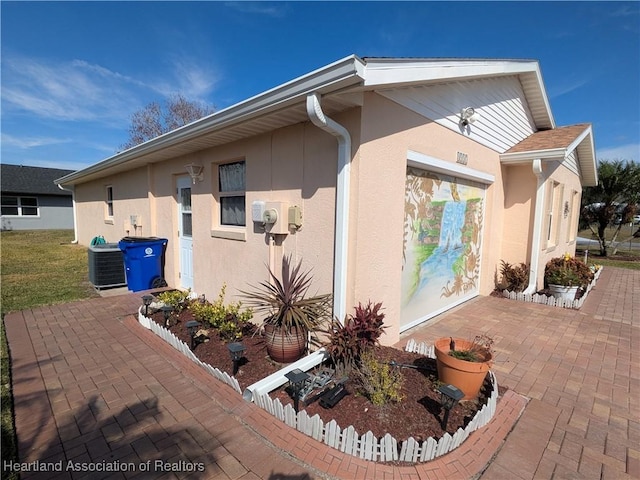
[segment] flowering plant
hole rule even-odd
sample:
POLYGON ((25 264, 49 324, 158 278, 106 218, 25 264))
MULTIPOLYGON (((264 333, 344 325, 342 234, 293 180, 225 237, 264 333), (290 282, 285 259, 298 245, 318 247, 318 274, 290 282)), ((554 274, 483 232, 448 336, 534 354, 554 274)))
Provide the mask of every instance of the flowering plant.
POLYGON ((564 256, 551 259, 546 265, 545 270, 545 282, 547 285, 551 284, 567 286, 574 286, 583 287, 589 284, 593 280, 594 275, 590 268, 583 262, 573 257, 566 252, 564 256))

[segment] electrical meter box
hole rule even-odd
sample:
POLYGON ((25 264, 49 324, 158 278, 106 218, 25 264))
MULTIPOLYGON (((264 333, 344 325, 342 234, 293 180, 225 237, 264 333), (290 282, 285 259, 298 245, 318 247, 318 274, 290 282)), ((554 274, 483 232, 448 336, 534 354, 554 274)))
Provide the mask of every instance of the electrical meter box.
POLYGON ((263 219, 265 208, 265 203, 267 202, 261 201, 253 201, 251 208, 252 217, 252 221, 258 223, 264 223, 264 217, 263 219))
POLYGON ((265 208, 263 214, 263 222, 265 225, 265 230, 272 234, 289 234, 288 213, 288 204, 284 202, 265 202, 265 208))

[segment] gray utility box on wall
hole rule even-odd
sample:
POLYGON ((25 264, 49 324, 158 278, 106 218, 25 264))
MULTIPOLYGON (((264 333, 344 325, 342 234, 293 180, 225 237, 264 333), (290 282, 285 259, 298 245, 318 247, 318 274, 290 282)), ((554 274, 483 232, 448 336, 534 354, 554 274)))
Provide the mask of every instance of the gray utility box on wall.
POLYGON ((123 255, 117 243, 107 243, 90 246, 88 252, 88 270, 89 280, 97 289, 113 287, 126 286, 126 281, 123 255))

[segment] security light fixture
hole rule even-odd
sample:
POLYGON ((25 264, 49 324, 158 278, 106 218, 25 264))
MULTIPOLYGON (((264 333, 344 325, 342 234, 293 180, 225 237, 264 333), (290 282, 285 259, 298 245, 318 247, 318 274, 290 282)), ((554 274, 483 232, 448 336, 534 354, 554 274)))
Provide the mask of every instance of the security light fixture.
POLYGON ((154 297, 151 295, 146 294, 141 297, 143 302, 143 306, 145 307, 145 316, 148 317, 148 309, 152 302, 154 297))
POLYGON ((192 163, 184 166, 190 176, 194 185, 196 181, 202 181, 204 177, 203 172, 204 167, 201 165, 192 163))
POLYGON ((192 351, 195 347, 195 337, 197 330, 201 325, 201 323, 195 320, 191 320, 187 322, 186 322, 185 326, 190 337, 190 348, 192 351))
POLYGON ((446 430, 450 410, 454 408, 457 403, 464 397, 464 393, 458 388, 450 384, 445 385, 441 385, 438 389, 441 395, 441 404, 445 411, 442 422, 441 426, 443 430, 446 430))
POLYGON ((293 391, 294 409, 297 414, 299 407, 299 401, 300 391, 304 383, 310 376, 309 374, 299 369, 294 369, 284 375, 289 381, 291 385, 293 391))
POLYGON ((470 107, 466 107, 461 110, 460 117, 460 124, 465 127, 476 121, 480 117, 479 113, 476 112, 474 108, 470 107))
POLYGON ((233 375, 237 375, 240 360, 243 358, 243 353, 246 348, 242 343, 238 342, 234 342, 227 345, 233 364, 233 375))

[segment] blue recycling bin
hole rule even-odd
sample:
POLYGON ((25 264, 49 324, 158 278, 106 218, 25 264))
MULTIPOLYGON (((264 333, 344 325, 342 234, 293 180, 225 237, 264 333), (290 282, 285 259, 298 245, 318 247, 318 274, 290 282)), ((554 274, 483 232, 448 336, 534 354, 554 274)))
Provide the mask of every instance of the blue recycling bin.
POLYGON ((154 288, 158 288, 167 285, 163 277, 163 271, 164 253, 168 240, 164 238, 152 237, 123 237, 117 245, 123 253, 128 289, 134 292, 154 288))

